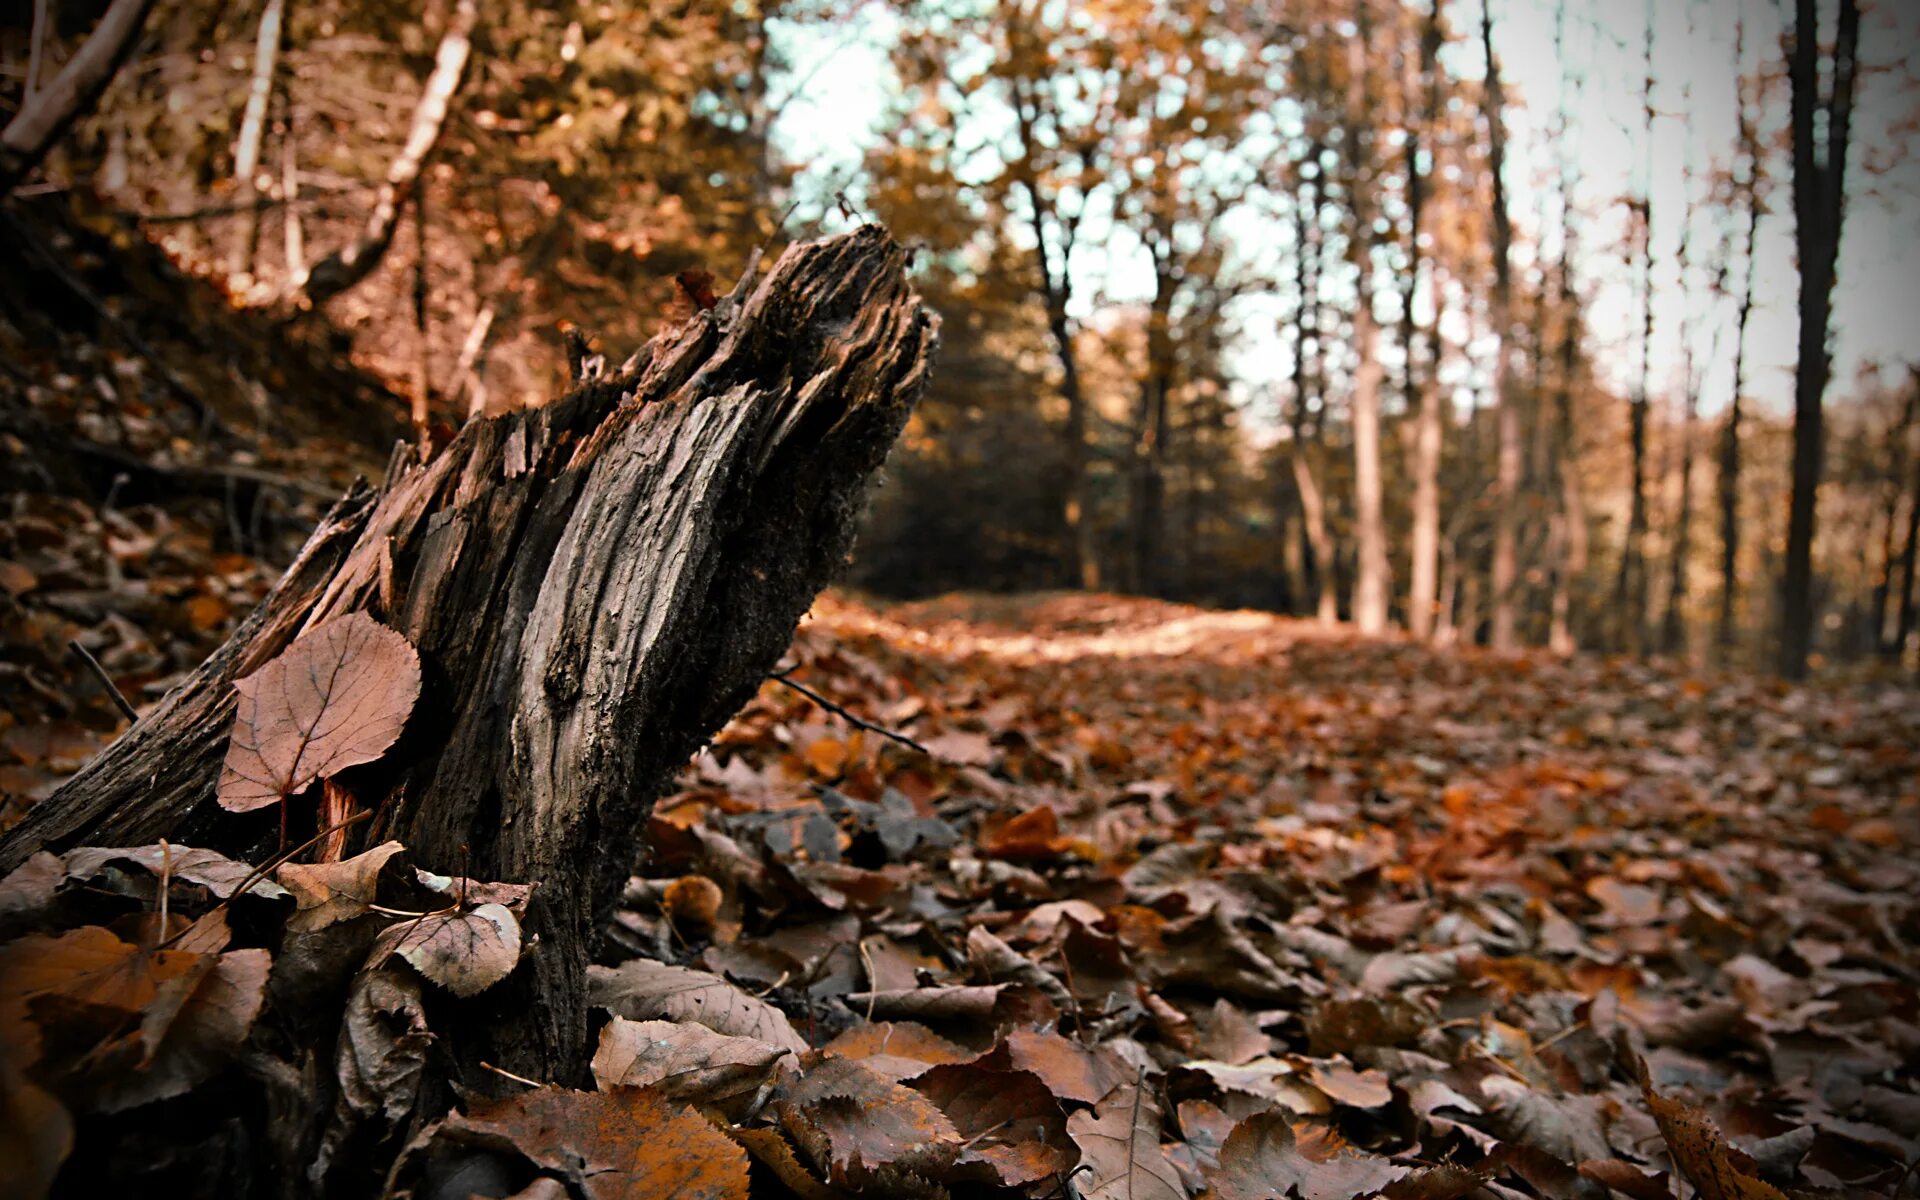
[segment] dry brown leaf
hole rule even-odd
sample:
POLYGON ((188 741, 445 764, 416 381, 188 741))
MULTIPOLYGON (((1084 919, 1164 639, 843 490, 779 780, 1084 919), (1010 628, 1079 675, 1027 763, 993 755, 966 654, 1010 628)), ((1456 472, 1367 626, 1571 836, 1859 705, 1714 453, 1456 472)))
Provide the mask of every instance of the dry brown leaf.
POLYGON ((818 1180, 799 1159, 792 1146, 778 1130, 764 1128, 735 1126, 725 1131, 801 1200, 843 1200, 843 1194, 818 1180))
POLYGON ((92 1091, 92 1106, 100 1111, 113 1112, 184 1094, 212 1077, 239 1053, 263 1004, 272 957, 265 949, 245 949, 202 958, 197 972, 181 978, 194 980, 177 1005, 161 1003, 171 989, 162 989, 161 996, 144 1012, 140 1032, 145 1052, 138 1070, 106 1077, 92 1091))
POLYGON ((935 1034, 924 1026, 909 1022, 877 1022, 858 1025, 842 1033, 825 1046, 823 1050, 860 1062, 869 1069, 896 1082, 903 1082, 921 1074, 936 1065, 961 1062, 977 1057, 974 1053, 935 1034))
POLYGON ((1076 1176, 1086 1200, 1186 1200, 1186 1192, 1176 1169, 1160 1146, 1161 1112, 1143 1087, 1128 1083, 1115 1089, 1090 1111, 1077 1111, 1068 1118, 1067 1133, 1081 1151, 1083 1171, 1076 1176))
POLYGON ((477 1104, 466 1117, 449 1119, 449 1128, 502 1137, 541 1168, 572 1182, 591 1200, 747 1200, 747 1154, 707 1121, 649 1088, 620 1088, 606 1092, 580 1092, 544 1086, 501 1101, 477 1104))
POLYGON ((216 793, 222 807, 238 813, 266 807, 348 767, 376 760, 396 741, 420 693, 421 679, 418 655, 406 638, 362 613, 348 613, 309 630, 259 670, 233 684, 238 695, 232 738, 216 793))
POLYGON ((1695 1185, 1701 1200, 1786 1200, 1782 1192, 1756 1175, 1748 1157, 1728 1143, 1711 1118, 1697 1108, 1662 1096, 1654 1089, 1645 1061, 1638 1063, 1642 1093, 1659 1126, 1676 1166, 1695 1185))
MULTIPOLYGON (((64 854, 65 870, 70 877, 84 879, 96 876, 111 862, 126 861, 136 863, 157 877, 165 869, 170 878, 201 885, 218 898, 226 898, 255 871, 253 866, 209 850, 170 844, 164 849, 157 845, 119 848, 81 847, 64 854)), ((250 894, 274 897, 289 894, 272 880, 257 880, 251 885, 250 894)))
POLYGON ((644 960, 633 960, 617 968, 591 966, 588 973, 590 1002, 618 1016, 640 1021, 695 1022, 724 1035, 753 1038, 799 1054, 809 1049, 782 1011, 710 973, 644 960))
POLYGON ((0 1051, 0 1193, 18 1200, 41 1200, 51 1192, 56 1175, 74 1146, 73 1119, 57 1098, 30 1080, 8 1055, 0 1051))
POLYGON ((388 860, 405 849, 399 841, 389 841, 344 861, 318 864, 284 863, 275 870, 276 878, 295 896, 297 911, 288 921, 289 930, 310 932, 363 915, 376 900, 379 877, 388 860))
POLYGON ((1003 1041, 1007 1069, 1031 1072, 1042 1080, 1056 1097, 1086 1104, 1096 1104, 1124 1082, 1129 1074, 1125 1066, 1109 1052, 1088 1049, 1077 1042, 1055 1033, 1016 1029, 1008 1032, 1003 1041))
POLYGON ((855 1181, 884 1166, 920 1173, 948 1165, 958 1153, 961 1140, 951 1121, 925 1097, 837 1055, 814 1052, 802 1056, 799 1073, 782 1084, 773 1103, 783 1126, 833 1182, 855 1181))
POLYGON ((1381 1191, 1406 1174, 1408 1169, 1350 1144, 1325 1125, 1293 1124, 1282 1112, 1257 1113, 1238 1124, 1221 1149, 1219 1166, 1211 1178, 1210 1200, 1263 1200, 1296 1192, 1300 1200, 1347 1200, 1381 1191))
POLYGON ((37 851, 17 868, 0 881, 0 920, 31 918, 51 904, 58 889, 69 876, 60 857, 44 851, 37 851))
POLYGON ((430 980, 463 997, 471 997, 506 978, 517 964, 520 950, 520 927, 512 912, 498 903, 487 903, 466 912, 440 912, 401 922, 384 930, 375 942, 368 961, 376 966, 390 955, 398 955, 430 980))
POLYGON ((932 1101, 953 1123, 965 1144, 956 1165, 961 1171, 976 1165, 987 1169, 986 1181, 1014 1187, 1053 1177, 1073 1166, 1075 1156, 1066 1135, 1065 1116, 1044 1083, 1032 1073, 988 1070, 970 1064, 936 1066, 915 1080, 911 1087, 932 1101))
POLYGON ((697 1024, 660 1021, 635 1022, 617 1016, 602 1030, 592 1066, 595 1082, 602 1090, 618 1086, 654 1086, 670 1099, 721 1108, 733 1115, 772 1081, 791 1051, 754 1038, 726 1036, 697 1024))

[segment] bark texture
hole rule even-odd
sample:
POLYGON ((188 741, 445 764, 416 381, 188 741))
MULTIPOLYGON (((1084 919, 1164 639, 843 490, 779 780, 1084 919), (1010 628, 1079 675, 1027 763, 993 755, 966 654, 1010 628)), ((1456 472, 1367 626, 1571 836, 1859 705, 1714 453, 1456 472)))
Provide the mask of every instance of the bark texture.
MULTIPOLYGON (((385 759, 341 777, 376 818, 356 830, 348 850, 398 837, 424 868, 482 878, 539 882, 528 930, 541 944, 510 980, 472 1003, 459 1034, 463 1061, 489 1060, 531 1077, 577 1083, 588 1056, 583 989, 588 937, 629 871, 650 806, 692 752, 752 694, 789 641, 796 622, 847 555, 860 498, 924 386, 937 326, 905 283, 903 254, 877 226, 789 249, 756 288, 747 280, 712 310, 655 339, 621 372, 589 380, 546 408, 472 422, 437 456, 398 471, 379 492, 360 488, 337 503, 274 591, 225 646, 131 730, 0 841, 0 871, 10 870, 36 848, 149 843, 160 837, 260 859, 278 844, 275 813, 227 814, 212 799, 234 712, 232 682, 266 663, 303 629, 346 611, 367 610, 405 634, 421 653, 425 690, 406 733, 385 759)), ((312 822, 312 804, 297 803, 297 821, 312 822)))

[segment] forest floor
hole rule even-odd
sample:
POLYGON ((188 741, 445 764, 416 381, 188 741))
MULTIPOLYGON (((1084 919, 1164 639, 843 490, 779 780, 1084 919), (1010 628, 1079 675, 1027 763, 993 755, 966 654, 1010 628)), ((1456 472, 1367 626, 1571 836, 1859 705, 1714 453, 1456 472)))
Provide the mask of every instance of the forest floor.
MULTIPOLYGON (((830 594, 801 629, 790 678, 877 726, 915 738, 925 752, 850 725, 780 681, 769 681, 653 817, 653 853, 619 926, 630 950, 712 972, 778 1003, 803 1034, 935 1099, 1006 1185, 1081 1160, 1083 1191, 1125 1177, 1124 1195, 1156 1195, 1141 1164, 1103 1160, 1087 1113, 1052 1128, 1056 1110, 1099 1103, 1106 1083, 1138 1080, 1180 1186, 1248 1196, 1295 1158, 1327 1197, 1367 1194, 1418 1164, 1475 1164, 1470 1172, 1407 1175, 1400 1194, 1459 1194, 1447 1185, 1668 1196, 1674 1157, 1700 1187, 1719 1169, 1737 1197, 1805 1189, 1890 1193, 1920 1153, 1920 704, 1911 690, 1871 683, 1803 689, 1598 658, 1507 657, 1359 638, 1302 621, 1105 596, 957 597, 881 609, 830 594), (993 1128, 1020 1107, 982 1098, 982 1088, 1034 1089, 1044 1129, 993 1128), (689 875, 720 883, 710 912, 689 875)), ((631 1017, 665 1015, 613 986, 603 1000, 631 1017)))

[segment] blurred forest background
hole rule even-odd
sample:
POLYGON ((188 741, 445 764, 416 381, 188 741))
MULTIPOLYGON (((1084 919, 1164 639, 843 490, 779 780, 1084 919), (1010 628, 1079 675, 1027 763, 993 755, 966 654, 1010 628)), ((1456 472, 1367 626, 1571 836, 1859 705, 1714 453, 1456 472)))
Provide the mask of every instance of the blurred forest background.
POLYGON ((1276 610, 1445 641, 1671 655, 1798 674, 1825 661, 1913 663, 1920 456, 1916 174, 1906 150, 1920 125, 1914 7, 1887 0, 1576 5, 1560 0, 940 0, 531 3, 463 0, 15 0, 0 16, 0 121, 18 124, 110 9, 144 18, 104 92, 17 182, 15 204, 65 203, 122 242, 148 238, 243 309, 320 326, 329 352, 390 382, 423 428, 546 400, 563 384, 569 321, 614 361, 734 279, 754 251, 876 219, 916 250, 916 283, 945 319, 936 377, 871 504, 851 581, 884 596, 1077 587, 1276 610))

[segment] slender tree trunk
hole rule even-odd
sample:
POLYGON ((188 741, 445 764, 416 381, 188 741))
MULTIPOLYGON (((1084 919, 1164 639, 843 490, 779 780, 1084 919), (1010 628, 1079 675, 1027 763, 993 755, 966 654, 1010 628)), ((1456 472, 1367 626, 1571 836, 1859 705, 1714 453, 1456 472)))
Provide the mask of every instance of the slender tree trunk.
POLYGON ((1510 368, 1512 329, 1511 224, 1504 181, 1505 137, 1504 95, 1499 61, 1494 50, 1490 4, 1482 3, 1481 40, 1487 75, 1484 116, 1488 127, 1494 291, 1491 303, 1495 350, 1493 381, 1498 431, 1495 522, 1491 575, 1492 617, 1489 640, 1492 649, 1506 653, 1518 648, 1516 606, 1518 578, 1517 529, 1520 512, 1521 434, 1517 397, 1511 393, 1510 368))
POLYGON ((1562 64, 1556 120, 1561 245, 1557 264, 1558 296, 1561 324, 1553 412, 1555 456, 1558 464, 1559 502, 1553 585, 1550 601, 1548 645, 1555 654, 1570 655, 1576 650, 1578 584, 1587 567, 1588 542, 1584 504, 1575 467, 1577 446, 1573 417, 1573 397, 1582 323, 1573 264, 1577 240, 1574 216, 1574 177, 1576 156, 1570 142, 1572 95, 1579 89, 1567 69, 1566 38, 1567 0, 1556 7, 1555 51, 1562 64))
POLYGON ((1377 354, 1378 334, 1368 295, 1363 294, 1355 314, 1355 348, 1360 360, 1356 369, 1351 413, 1355 461, 1355 541, 1357 557, 1353 597, 1353 618, 1360 633, 1381 634, 1388 627, 1389 585, 1380 464, 1380 394, 1384 371, 1377 354))
POLYGON ((1170 237, 1156 248, 1156 291, 1149 306, 1145 373, 1140 385, 1131 476, 1133 490, 1131 544, 1131 585, 1139 594, 1162 595, 1167 581, 1164 545, 1166 471, 1171 433, 1169 403, 1175 364, 1170 319, 1175 280, 1167 258, 1172 252, 1170 237))
POLYGON ((1356 360, 1351 405, 1355 475, 1354 491, 1356 560, 1352 602, 1352 617, 1360 633, 1377 634, 1387 630, 1390 600, 1390 571, 1386 543, 1380 463, 1380 407, 1384 370, 1377 353, 1378 327, 1373 311, 1374 293, 1375 135, 1368 116, 1373 100, 1373 29, 1371 0, 1355 0, 1356 36, 1348 43, 1349 71, 1346 136, 1342 148, 1347 196, 1352 220, 1349 256, 1355 271, 1355 297, 1352 330, 1356 360))
POLYGON ((1646 14, 1643 95, 1645 121, 1643 166, 1634 208, 1635 245, 1631 251, 1638 260, 1637 301, 1640 309, 1639 364, 1629 408, 1631 469, 1630 507, 1615 590, 1616 619, 1620 622, 1619 644, 1627 652, 1637 654, 1645 650, 1648 591, 1644 542, 1649 523, 1647 501, 1647 421, 1649 402, 1652 333, 1651 284, 1653 270, 1651 181, 1653 169, 1652 143, 1656 114, 1653 103, 1654 8, 1650 2, 1646 14))
MULTIPOLYGON (((233 815, 213 800, 235 713, 233 682, 271 660, 303 629, 345 612, 368 610, 418 647, 427 688, 402 740, 381 762, 358 769, 353 788, 379 810, 346 851, 399 838, 420 866, 443 874, 539 884, 525 921, 530 952, 510 978, 471 1001, 447 1002, 434 1024, 465 1090, 496 1095, 503 1083, 480 1062, 569 1087, 583 1083, 590 1049, 584 989, 589 943, 629 874, 651 806, 691 753, 760 687, 818 590, 845 560, 865 483, 883 459, 925 382, 937 326, 905 284, 905 254, 873 225, 838 238, 790 247, 757 288, 747 279, 720 306, 653 340, 630 371, 588 381, 552 405, 468 424, 440 454, 404 467, 376 493, 360 487, 335 506, 274 590, 219 651, 111 746, 0 838, 0 875, 40 848, 150 843, 161 837, 258 861, 278 845, 275 812, 233 815)), ((314 805, 300 803, 296 836, 309 832, 314 805)), ((334 1107, 322 1094, 308 1098, 320 1122, 334 1107)))
MULTIPOLYGON (((1693 296, 1689 273, 1691 265, 1691 234, 1695 213, 1692 186, 1695 170, 1692 136, 1688 130, 1681 178, 1685 199, 1676 256, 1684 311, 1680 326, 1682 358, 1682 414, 1678 432, 1679 492, 1660 637, 1661 651, 1670 655, 1682 653, 1686 644, 1685 612, 1692 547, 1693 497, 1693 441, 1699 401, 1699 383, 1693 347, 1695 328, 1693 296)), ((1682 112, 1691 112, 1691 81, 1683 82, 1682 112)))
MULTIPOLYGON (((1906 652, 1915 624, 1915 585, 1917 552, 1920 548, 1920 450, 1910 444, 1907 449, 1910 461, 1911 489, 1908 497, 1907 524, 1901 558, 1901 582, 1897 599, 1896 632, 1891 647, 1891 660, 1897 663, 1906 652)), ((1910 396, 1920 404, 1920 366, 1910 368, 1910 396)))
POLYGON ((1744 404, 1746 335, 1755 299, 1755 251, 1758 227, 1763 210, 1760 200, 1761 154, 1754 110, 1758 96, 1750 98, 1744 72, 1745 18, 1736 25, 1735 58, 1739 142, 1747 167, 1738 187, 1746 217, 1741 255, 1743 278, 1734 327, 1731 394, 1721 433, 1718 478, 1721 536, 1721 585, 1716 637, 1719 658, 1723 663, 1730 659, 1735 644, 1736 614, 1739 589, 1738 564, 1740 545, 1739 502, 1744 404))
POLYGON ((262 147, 283 35, 286 0, 266 0, 257 32, 253 73, 234 151, 234 177, 238 185, 238 198, 243 207, 234 256, 229 265, 231 274, 250 276, 261 210, 250 202, 257 196, 262 147))
MULTIPOLYGON (((1317 396, 1324 407, 1321 307, 1319 296, 1320 239, 1318 235, 1320 204, 1318 187, 1310 181, 1303 188, 1304 197, 1296 209, 1296 234, 1300 251, 1297 269, 1302 302, 1300 351, 1296 359, 1290 469, 1301 507, 1303 551, 1316 592, 1316 618, 1325 625, 1338 621, 1337 585, 1332 542, 1326 519, 1324 497, 1315 478, 1311 456, 1318 441, 1317 424, 1309 410, 1309 399, 1317 396), (1310 340, 1313 347, 1311 354, 1304 348, 1310 340)), ((1318 158, 1318 143, 1313 157, 1318 158)))
POLYGON ((358 238, 313 266, 296 285, 309 304, 317 306, 358 284, 374 271, 392 243, 405 197, 410 193, 440 135, 471 51, 471 41, 478 14, 477 0, 457 0, 450 27, 439 44, 434 67, 413 116, 406 143, 391 165, 358 238))
POLYGON ((1780 673, 1791 680, 1805 677, 1813 644, 1814 610, 1812 554, 1823 452, 1823 402, 1831 367, 1828 345, 1832 295, 1844 215, 1844 184, 1855 82, 1860 16, 1858 0, 1839 0, 1839 18, 1829 87, 1821 89, 1820 50, 1815 0, 1797 0, 1788 53, 1793 154, 1793 199, 1800 275, 1798 357, 1796 374, 1791 497, 1782 589, 1782 626, 1777 664, 1780 673))
POLYGON ((1408 123, 1407 154, 1407 193, 1409 261, 1403 305, 1403 343, 1406 359, 1406 407, 1416 416, 1414 455, 1414 487, 1408 616, 1410 630, 1417 639, 1428 640, 1434 631, 1440 534, 1439 473, 1443 439, 1442 401, 1438 389, 1420 367, 1417 338, 1420 331, 1414 310, 1422 263, 1420 242, 1427 184, 1422 130, 1438 124, 1438 86, 1437 55, 1443 37, 1440 21, 1441 0, 1431 0, 1422 30, 1417 85, 1424 98, 1419 118, 1408 123))
MULTIPOLYGON (((126 58, 132 53, 154 0, 113 0, 81 47, 52 80, 38 87, 0 131, 0 199, 8 195, 42 160, 75 119, 89 111, 126 58)), ((37 19, 29 36, 38 39, 46 35, 45 22, 37 19)))

